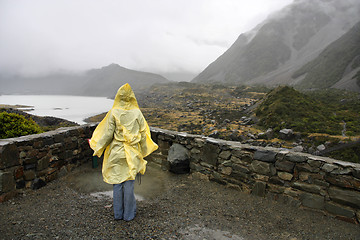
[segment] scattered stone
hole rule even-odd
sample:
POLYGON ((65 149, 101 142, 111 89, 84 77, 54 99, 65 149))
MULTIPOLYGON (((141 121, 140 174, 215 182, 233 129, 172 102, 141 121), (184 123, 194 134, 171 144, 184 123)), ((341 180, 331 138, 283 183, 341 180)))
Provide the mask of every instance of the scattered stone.
POLYGON ((68 173, 68 171, 66 167, 64 166, 62 166, 59 172, 58 178, 59 177, 60 178, 66 176, 68 173))
POLYGON ((273 129, 270 128, 268 129, 267 130, 265 133, 267 137, 267 139, 272 139, 274 134, 274 133, 273 129))
POLYGON ((316 147, 318 148, 315 148, 319 151, 322 151, 326 149, 325 145, 323 144, 320 145, 316 147))
POLYGON ((208 136, 211 137, 215 138, 219 137, 219 133, 217 130, 213 132, 208 136))
POLYGON ((192 178, 202 180, 209 181, 209 176, 205 174, 203 174, 199 172, 195 172, 190 175, 192 178))
POLYGON ((34 180, 32 184, 32 187, 30 187, 34 190, 38 189, 45 186, 46 184, 46 182, 39 178, 38 178, 34 179, 34 180))
POLYGON ((253 119, 251 118, 243 117, 241 118, 242 124, 243 125, 249 125, 253 124, 253 119))
POLYGON ((256 136, 254 134, 250 133, 248 133, 247 136, 252 139, 256 139, 256 136))
POLYGON ((290 140, 293 136, 294 134, 292 129, 283 129, 279 131, 279 138, 285 140, 290 140))
POLYGON ((181 174, 185 173, 189 173, 190 169, 190 159, 189 152, 186 148, 179 144, 175 143, 170 147, 167 159, 170 165, 170 169, 169 170, 174 173, 181 174))
POLYGON ((223 124, 227 124, 231 122, 229 119, 225 119, 223 122, 223 124))

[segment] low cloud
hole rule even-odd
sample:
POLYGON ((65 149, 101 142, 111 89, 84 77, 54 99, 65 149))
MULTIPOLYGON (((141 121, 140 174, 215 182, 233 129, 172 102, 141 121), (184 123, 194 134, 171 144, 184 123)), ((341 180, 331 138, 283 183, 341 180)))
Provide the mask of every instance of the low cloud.
POLYGON ((168 72, 180 69, 190 72, 200 72, 226 50, 242 32, 250 30, 270 13, 292 2, 291 0, 279 0, 275 1, 259 0, 248 1, 242 0, 186 0, 180 1, 156 0, 104 0, 100 1, 92 0, 31 0, 0 0, 0 71, 28 75, 45 74, 52 71, 81 71, 93 68, 98 68, 113 63, 132 69, 156 72, 168 72))

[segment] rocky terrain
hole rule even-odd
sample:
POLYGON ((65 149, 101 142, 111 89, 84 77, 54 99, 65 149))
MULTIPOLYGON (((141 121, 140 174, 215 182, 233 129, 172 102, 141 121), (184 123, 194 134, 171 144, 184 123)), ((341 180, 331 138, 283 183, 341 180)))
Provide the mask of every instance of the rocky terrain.
MULTIPOLYGON (((342 160, 359 162, 360 158, 358 154, 359 144, 352 144, 360 138, 360 123, 358 95, 341 92, 334 92, 316 93, 317 98, 299 92, 291 88, 286 87, 273 91, 265 87, 256 86, 250 87, 238 85, 214 84, 173 83, 156 85, 146 91, 136 95, 142 111, 150 126, 230 140, 260 146, 267 146, 287 148, 297 151, 329 156, 342 160)), ((105 116, 103 114, 87 120, 94 122, 99 121, 105 116)))

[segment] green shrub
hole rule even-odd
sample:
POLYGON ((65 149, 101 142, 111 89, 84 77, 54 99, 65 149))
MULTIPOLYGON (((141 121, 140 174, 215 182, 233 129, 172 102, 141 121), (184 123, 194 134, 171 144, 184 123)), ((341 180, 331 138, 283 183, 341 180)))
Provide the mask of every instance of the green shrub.
POLYGON ((358 145, 348 148, 332 152, 326 155, 326 156, 337 159, 349 162, 360 163, 360 146, 358 143, 358 145))
POLYGON ((290 128, 296 131, 304 133, 325 133, 333 135, 342 135, 343 123, 346 123, 346 131, 347 136, 352 136, 360 134, 360 107, 358 95, 350 95, 343 91, 328 91, 314 92, 307 94, 301 93, 290 87, 285 86, 275 89, 268 94, 256 110, 256 114, 259 119, 259 125, 265 129, 270 127, 276 131, 282 128, 290 128))
POLYGON ((14 113, 0 112, 0 139, 17 137, 31 134, 35 134, 40 133, 42 132, 39 126, 30 118, 31 119, 26 119, 24 116, 17 114, 14 113))

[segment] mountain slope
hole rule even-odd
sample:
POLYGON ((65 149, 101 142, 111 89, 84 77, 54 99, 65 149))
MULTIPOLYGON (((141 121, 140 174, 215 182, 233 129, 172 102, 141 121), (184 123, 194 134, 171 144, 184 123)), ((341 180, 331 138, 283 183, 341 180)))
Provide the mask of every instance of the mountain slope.
MULTIPOLYGON (((358 22, 352 29, 330 45, 316 58, 305 65, 293 74, 293 78, 298 78, 305 74, 306 74, 305 78, 298 85, 305 88, 328 88, 334 86, 340 88, 346 88, 349 86, 356 87, 356 81, 353 77, 357 71, 360 71, 360 22, 358 22), (350 73, 350 81, 346 85, 344 82, 336 84, 336 83, 350 73)), ((357 85, 358 91, 360 90, 360 85, 357 85)), ((353 90, 352 88, 347 90, 353 90)))
POLYGON ((299 69, 305 64, 317 57, 326 46, 340 37, 348 31, 356 22, 360 20, 360 2, 355 0, 347 0, 343 1, 335 0, 321 0, 317 1, 297 0, 293 3, 270 17, 251 31, 240 35, 233 45, 221 56, 196 77, 192 80, 195 82, 236 82, 249 84, 264 83, 272 85, 281 84, 297 84, 291 77, 294 72, 299 69))

